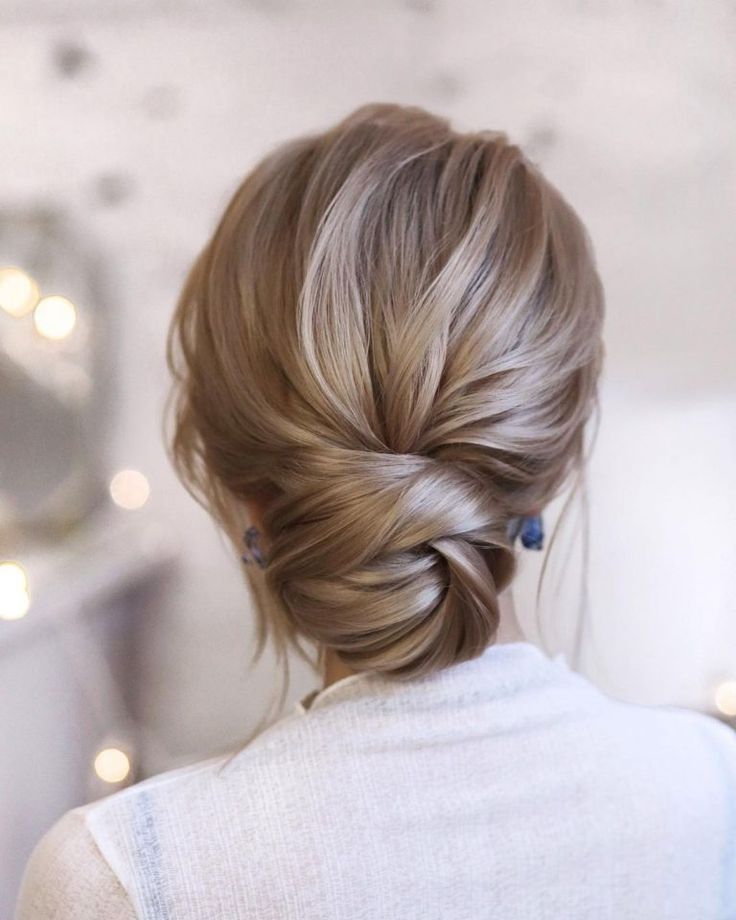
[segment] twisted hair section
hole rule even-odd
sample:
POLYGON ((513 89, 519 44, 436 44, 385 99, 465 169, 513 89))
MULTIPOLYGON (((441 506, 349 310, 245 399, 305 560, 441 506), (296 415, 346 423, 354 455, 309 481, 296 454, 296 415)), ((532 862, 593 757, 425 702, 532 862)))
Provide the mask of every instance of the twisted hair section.
POLYGON ((239 187, 185 282, 171 327, 168 356, 173 375, 171 453, 183 480, 237 542, 243 498, 265 499, 269 565, 258 578, 260 643, 270 633, 281 647, 305 639, 336 650, 349 667, 409 678, 476 656, 493 640, 499 622, 498 597, 514 578, 515 556, 506 534, 510 519, 544 506, 560 492, 582 462, 585 426, 594 407, 602 358, 603 294, 587 232, 571 206, 501 131, 456 132, 446 120, 413 106, 364 105, 328 131, 283 143, 257 164, 239 187))

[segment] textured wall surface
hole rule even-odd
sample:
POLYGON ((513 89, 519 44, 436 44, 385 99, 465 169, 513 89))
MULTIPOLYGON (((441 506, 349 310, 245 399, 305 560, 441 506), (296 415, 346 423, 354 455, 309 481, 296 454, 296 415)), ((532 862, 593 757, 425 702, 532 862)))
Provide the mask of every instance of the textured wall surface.
MULTIPOLYGON (((204 754, 246 734, 267 703, 272 681, 268 662, 249 672, 249 613, 238 571, 208 520, 173 478, 161 446, 160 419, 166 388, 163 348, 165 329, 182 276, 244 172, 269 146, 282 138, 326 125, 360 103, 374 99, 418 103, 451 116, 458 127, 502 127, 532 155, 573 203, 591 230, 608 296, 608 351, 601 430, 591 474, 591 560, 585 665, 593 676, 617 693, 638 699, 707 705, 710 682, 736 665, 734 557, 736 500, 731 461, 736 445, 734 202, 736 195, 736 8, 727 3, 468 0, 358 3, 275 0, 145 3, 141 0, 0 0, 2 162, 0 204, 47 200, 66 206, 105 261, 117 320, 116 404, 109 467, 140 467, 150 478, 153 496, 145 513, 159 517, 181 536, 184 573, 154 631, 144 677, 149 701, 147 722, 174 757, 204 754)), ((552 644, 565 645, 565 619, 577 601, 575 577, 557 600, 546 598, 544 615, 552 644)), ((531 559, 518 590, 523 619, 528 620, 539 560, 531 559)), ((313 685, 304 669, 297 671, 294 694, 313 685)))

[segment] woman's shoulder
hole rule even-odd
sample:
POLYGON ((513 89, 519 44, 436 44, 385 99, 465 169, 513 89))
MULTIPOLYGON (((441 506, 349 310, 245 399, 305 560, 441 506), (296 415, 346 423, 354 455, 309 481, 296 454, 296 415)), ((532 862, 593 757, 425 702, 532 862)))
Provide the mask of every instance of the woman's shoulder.
POLYGON ((568 670, 567 677, 568 683, 581 686, 581 697, 587 697, 594 707, 601 705, 606 720, 614 729, 647 746, 647 739, 654 745, 683 748, 687 751, 695 750, 733 760, 732 767, 736 768, 736 731, 715 716, 691 707, 674 704, 639 703, 615 696, 601 689, 579 673, 568 670))
POLYGON ((736 820, 736 750, 736 731, 716 718, 697 711, 679 709, 678 707, 664 707, 664 716, 670 716, 673 723, 677 722, 681 732, 675 733, 674 728, 670 740, 673 749, 681 738, 691 738, 693 750, 698 749, 700 758, 695 758, 696 763, 702 763, 713 772, 714 782, 720 782, 721 788, 728 793, 732 801, 731 818, 736 820))
POLYGON ((66 812, 44 835, 36 845, 26 865, 16 911, 16 920, 98 920, 99 916, 111 920, 132 920, 136 915, 128 892, 133 881, 118 858, 118 850, 111 842, 112 827, 121 825, 127 812, 140 809, 141 803, 157 797, 157 790, 166 790, 184 795, 193 782, 206 782, 230 758, 216 757, 162 773, 105 797, 66 812))
POLYGON ((713 716, 688 708, 671 705, 648 706, 615 701, 609 711, 611 723, 605 734, 612 742, 603 746, 606 752, 617 756, 619 763, 615 771, 630 771, 649 792, 651 801, 658 802, 671 813, 697 813, 702 827, 719 828, 724 834, 732 837, 736 828, 736 731, 713 716))
POLYGON ((648 738, 670 755, 674 750, 680 750, 685 754, 696 754, 718 764, 733 776, 736 775, 736 731, 714 716, 690 708, 674 705, 649 705, 627 702, 613 699, 612 704, 613 719, 617 716, 622 726, 636 727, 632 736, 641 740, 648 738))
POLYGON ((16 920, 95 920, 103 916, 109 920, 134 920, 136 915, 125 889, 97 846, 85 820, 85 808, 70 811, 63 815, 41 839, 33 851, 26 867, 16 911, 16 920))

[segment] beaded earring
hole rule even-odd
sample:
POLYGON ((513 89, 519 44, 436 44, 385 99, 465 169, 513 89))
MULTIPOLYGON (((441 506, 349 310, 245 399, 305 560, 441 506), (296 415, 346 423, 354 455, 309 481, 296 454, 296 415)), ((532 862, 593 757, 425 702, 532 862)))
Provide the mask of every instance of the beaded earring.
POLYGON ((539 550, 543 549, 544 539, 544 532, 543 523, 541 515, 535 515, 516 518, 509 524, 509 537, 512 543, 520 536, 522 544, 525 548, 539 550))
POLYGON ((254 560, 261 568, 266 568, 267 562, 264 556, 259 545, 260 532, 256 526, 250 526, 245 532, 243 538, 245 544, 247 548, 246 552, 241 556, 242 561, 247 564, 254 560))

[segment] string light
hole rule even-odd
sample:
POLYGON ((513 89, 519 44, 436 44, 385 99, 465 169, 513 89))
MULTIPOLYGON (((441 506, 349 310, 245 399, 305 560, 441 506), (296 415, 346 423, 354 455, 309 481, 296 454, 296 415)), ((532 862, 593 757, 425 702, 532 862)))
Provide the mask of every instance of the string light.
POLYGON ((33 316, 34 324, 39 334, 48 339, 59 340, 66 338, 73 330, 77 321, 77 313, 74 305, 68 298, 58 295, 51 295, 42 298, 36 305, 33 316))
POLYGON ((716 688, 715 697, 715 703, 718 710, 724 715, 731 717, 736 716, 736 680, 732 679, 723 682, 716 688))
POLYGON ((39 290, 35 281, 24 270, 14 267, 5 267, 0 269, 0 308, 12 316, 19 317, 26 315, 35 307, 39 299, 39 290))
POLYGON ((94 769, 97 776, 104 782, 110 784, 120 784, 130 775, 131 765, 128 755, 120 749, 115 747, 109 747, 99 751, 94 760, 94 769))
POLYGON ((149 483, 144 474, 137 470, 131 469, 126 469, 120 471, 113 476, 109 485, 109 492, 114 503, 125 510, 136 510, 145 505, 148 500, 150 493, 149 483))
POLYGON ((26 574, 23 568, 17 563, 9 561, 0 563, 0 619, 7 620, 18 620, 25 616, 30 607, 30 599, 26 574))

